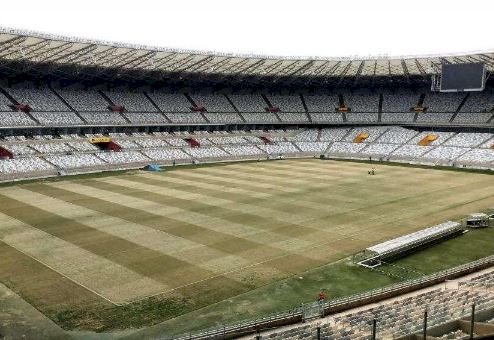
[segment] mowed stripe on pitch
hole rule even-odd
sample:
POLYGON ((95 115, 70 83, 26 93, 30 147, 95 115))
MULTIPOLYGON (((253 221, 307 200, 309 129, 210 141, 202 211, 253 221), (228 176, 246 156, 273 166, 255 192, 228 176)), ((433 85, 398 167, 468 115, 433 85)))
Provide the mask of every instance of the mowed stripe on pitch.
POLYGON ((65 218, 69 218, 87 226, 123 239, 141 246, 181 260, 194 265, 200 264, 201 268, 209 270, 217 274, 229 270, 250 264, 249 262, 240 257, 236 257, 213 249, 192 241, 166 233, 166 232, 124 220, 120 218, 112 216, 58 199, 56 195, 49 196, 48 193, 56 189, 47 188, 39 193, 33 185, 30 190, 22 189, 17 189, 12 196, 17 198, 28 204, 36 204, 36 202, 42 202, 38 207, 55 214, 60 215, 65 218), (191 253, 196 252, 201 254, 201 259, 196 256, 183 256, 183 252, 191 253), (173 254, 180 252, 180 257, 173 254))
MULTIPOLYGON (((409 168, 376 164, 371 166, 378 170, 378 176, 370 177, 366 175, 369 168, 369 164, 357 164, 353 168, 348 165, 342 166, 332 165, 335 163, 326 162, 318 162, 308 167, 301 164, 286 164, 282 162, 278 162, 272 166, 275 170, 282 169, 290 171, 297 171, 300 173, 312 173, 309 171, 317 171, 322 168, 322 172, 328 174, 332 174, 334 170, 338 171, 340 177, 348 177, 347 174, 351 174, 352 180, 350 183, 361 182, 368 184, 368 180, 376 181, 376 179, 383 182, 389 189, 396 189, 402 183, 398 183, 392 179, 404 176, 405 180, 412 185, 406 189, 408 191, 416 189, 423 190, 423 186, 417 186, 412 184, 422 184, 426 181, 433 181, 445 178, 445 173, 419 168, 409 168), (324 164, 328 164, 330 166, 323 167, 324 164), (361 173, 361 176, 353 176, 361 173), (380 176, 384 174, 387 176, 380 176)), ((469 174, 455 172, 450 176, 461 177, 463 181, 468 181, 475 182, 479 179, 469 174)))
MULTIPOLYGON (((430 190, 428 186, 418 185, 413 185, 425 179, 433 179, 440 181, 446 179, 454 175, 441 173, 442 176, 437 175, 437 172, 420 169, 410 169, 417 173, 417 179, 413 176, 401 177, 400 174, 405 174, 404 170, 411 170, 388 166, 382 166, 383 170, 397 177, 402 181, 404 178, 409 186, 406 190, 397 190, 397 183, 391 177, 388 181, 383 177, 376 176, 371 183, 365 174, 357 181, 355 179, 353 185, 346 185, 339 184, 335 187, 332 182, 328 187, 322 188, 320 198, 322 202, 327 202, 328 214, 320 223, 322 228, 330 221, 331 224, 345 222, 338 219, 331 218, 340 216, 348 220, 345 213, 352 212, 356 215, 352 217, 351 222, 358 222, 353 219, 361 219, 364 226, 374 215, 381 219, 381 208, 386 210, 394 205, 398 205, 402 202, 410 201, 412 205, 416 199, 420 203, 425 203, 430 207, 429 200, 433 200, 444 195, 442 192, 436 192, 437 188, 432 183, 430 190), (333 207, 340 202, 335 202, 334 197, 339 195, 353 198, 364 208, 351 208, 349 204, 344 203, 347 207, 342 211, 333 207), (369 207, 369 202, 360 197, 366 197, 366 191, 372 193, 372 203, 369 207), (323 195, 329 196, 329 201, 324 199, 323 195), (368 190, 363 190, 366 186, 368 190), (328 194, 327 190, 331 190, 328 194), (389 203, 390 207, 386 207, 389 203)), ((461 174, 462 179, 475 186, 474 181, 478 181, 476 176, 463 176, 466 174, 461 174)), ((220 175, 211 174, 217 177, 217 181, 225 180, 225 184, 232 178, 227 175, 218 176, 220 175)), ((309 199, 313 194, 312 189, 310 193, 304 192, 304 199, 309 199)), ((367 165, 356 165, 352 163, 352 167, 360 167, 364 170, 367 165)), ((203 174, 199 174, 195 170, 198 182, 203 174)), ((346 174, 345 169, 341 169, 342 177, 346 174)), ((284 162, 273 162, 269 164, 279 163, 284 164, 284 162)), ((236 171, 236 175, 243 173, 240 171, 236 171)), ((226 166, 222 169, 226 170, 230 166, 226 166)), ((185 171, 181 173, 189 173, 192 171, 185 171)), ((173 177, 173 172, 168 175, 173 177)), ((443 188, 446 192, 449 188, 443 188)), ((249 176, 255 176, 250 173, 249 176)), ((166 175, 156 177, 163 177, 166 175)))
MULTIPOLYGON (((433 196, 443 197, 444 195, 441 191, 450 189, 444 187, 438 192, 428 192, 427 187, 421 186, 423 191, 410 189, 402 192, 396 190, 394 181, 384 181, 381 178, 378 183, 373 177, 373 181, 369 187, 369 183, 365 183, 373 193, 372 204, 370 207, 368 202, 362 202, 368 205, 363 209, 351 209, 347 212, 353 211, 354 215, 349 221, 346 213, 335 212, 333 208, 334 204, 334 194, 330 195, 332 199, 328 202, 331 212, 326 216, 332 225, 335 222, 344 225, 339 225, 336 231, 344 232, 347 235, 357 235, 358 231, 365 228, 370 225, 376 227, 376 223, 382 226, 388 222, 382 219, 389 214, 381 213, 381 209, 388 211, 395 205, 400 205, 407 201, 413 204, 425 204, 431 209, 429 195, 432 200, 437 199, 433 196), (335 213, 346 219, 346 221, 336 220, 335 213), (397 192, 393 195, 389 195, 388 192, 397 192), (382 191, 386 195, 379 195, 382 191), (361 220, 362 224, 357 223, 361 220)), ((431 177, 430 172, 422 169, 413 169, 418 171, 421 176, 416 180, 407 179, 410 185, 415 188, 412 184, 425 178, 432 178, 441 179, 436 175, 431 177)), ((404 169, 387 166, 386 171, 398 173, 404 169)), ((471 176, 466 180, 473 186, 471 189, 475 187, 473 176, 471 176)), ((328 225, 324 218, 317 223, 321 223, 321 228, 328 225)), ((362 181, 366 180, 367 176, 362 176, 363 180, 355 183, 358 185, 362 181)), ((332 187, 331 189, 346 190, 343 185, 343 188, 336 188, 332 187)), ((350 190, 355 190, 355 187, 349 187, 350 190)), ((358 190, 359 194, 362 194, 361 189, 358 190)), ((404 213, 409 213, 412 211, 404 211, 404 213)), ((230 179, 228 175, 223 177, 230 179)), ((226 170, 228 166, 222 168, 226 170)), ((394 220, 389 220, 390 224, 394 220)), ((401 232, 404 229, 399 228, 401 232)), ((237 175, 242 172, 238 171, 237 175)), ((343 170, 343 174, 347 173, 343 170)), ((250 173, 249 176, 254 176, 250 173)))
MULTIPOLYGON (((162 186, 160 181, 155 181, 151 178, 147 178, 143 181, 142 177, 135 175, 134 176, 122 178, 108 178, 94 180, 99 183, 93 186, 104 188, 119 193, 129 193, 128 189, 132 187, 132 196, 134 196, 152 200, 157 203, 175 204, 183 199, 183 204, 192 208, 199 203, 183 198, 198 199, 206 205, 219 206, 243 212, 241 208, 244 204, 199 194, 170 188, 166 186, 162 186)), ((285 215, 285 220, 280 220, 279 213, 271 209, 264 209, 256 207, 246 207, 253 213, 257 213, 265 218, 260 221, 265 220, 273 224, 278 220, 279 225, 287 224, 303 231, 310 230, 307 239, 310 239, 311 244, 302 248, 297 248, 297 243, 292 243, 292 252, 300 254, 307 254, 304 256, 320 259, 320 255, 307 250, 322 246, 338 248, 338 243, 351 241, 351 237, 347 235, 342 235, 331 230, 316 230, 305 227, 302 224, 293 226, 290 221, 297 222, 297 215, 285 215)), ((242 214, 233 215, 244 218, 242 214)), ((84 181, 87 185, 90 182, 84 181)), ((199 187, 202 184, 198 182, 199 187)), ((278 228, 273 230, 277 232, 278 228)))
MULTIPOLYGON (((356 211, 362 207, 368 207, 368 202, 362 201, 359 197, 367 197, 369 193, 373 198, 373 204, 378 203, 386 204, 388 202, 392 203, 393 199, 400 198, 402 194, 411 195, 415 194, 419 195, 428 190, 427 187, 414 185, 432 177, 428 172, 422 171, 420 178, 414 179, 414 176, 410 176, 406 179, 411 188, 401 192, 395 189, 400 186, 395 181, 386 178, 385 176, 373 178, 371 183, 363 183, 369 179, 366 175, 359 180, 353 179, 351 183, 339 183, 335 185, 334 183, 329 183, 318 188, 311 188, 310 193, 304 192, 304 199, 309 200, 316 199, 323 203, 325 198, 318 194, 320 192, 323 196, 327 194, 327 190, 336 189, 342 196, 351 197, 353 191, 357 203, 353 202, 344 202, 343 212, 333 208, 339 203, 334 195, 330 195, 331 201, 328 202, 328 207, 331 207, 332 214, 337 213, 339 214, 347 212, 356 211), (381 196, 381 192, 386 194, 381 196)), ((228 175, 226 166, 223 170, 224 177, 239 176, 243 176, 243 172, 239 171, 235 171, 228 175)), ((285 181, 283 177, 291 178, 288 176, 282 176, 278 179, 273 177, 269 180, 273 182, 280 181, 285 181)), ((385 170, 393 172, 399 168, 387 166, 385 170)), ((469 176, 466 180, 473 184, 473 176, 469 176)), ((247 176, 255 176, 251 174, 247 176)))
MULTIPOLYGON (((315 230, 306 238, 311 240, 308 245, 302 244, 297 240, 289 240, 283 241, 285 246, 289 246, 290 250, 293 255, 288 255, 292 257, 303 254, 305 258, 310 258, 318 261, 323 260, 334 259, 336 253, 340 253, 344 250, 340 243, 347 243, 351 244, 357 242, 347 235, 342 235, 328 231, 315 230), (314 251, 317 248, 322 250, 314 251)), ((96 187, 107 189, 116 193, 129 194, 129 188, 134 188, 131 192, 132 196, 151 200, 157 203, 168 204, 176 204, 181 199, 172 195, 174 193, 187 195, 189 193, 163 187, 157 187, 139 182, 134 183, 127 176, 126 179, 100 179, 93 181, 85 181, 85 184, 93 185, 96 187), (161 194, 168 191, 172 196, 161 194)), ((214 198, 207 197, 202 197, 204 202, 210 202, 207 204, 213 204, 214 198)), ((193 209, 194 203, 186 199, 183 204, 193 209)), ((279 246, 278 236, 272 241, 271 246, 279 246)), ((274 262, 268 259, 262 261, 264 265, 269 265, 274 262)), ((270 222, 270 216, 276 213, 272 212, 266 216, 267 221, 270 222)), ((293 227, 303 230, 308 229, 297 225, 293 227)), ((273 216, 271 224, 275 224, 276 218, 273 216)), ((266 239, 262 235, 258 235, 260 239, 266 239)), ((230 206, 233 202, 225 202, 230 206)), ((288 222, 278 222, 282 225, 288 222)), ((239 214, 234 215, 239 217, 239 214)), ((207 211, 211 211, 212 208, 207 211)))
MULTIPOLYGON (((165 181, 168 180, 160 177, 167 177, 171 179, 178 179, 192 181, 199 183, 210 183, 218 185, 228 185, 234 187, 250 188, 248 190, 271 194, 274 199, 265 201, 270 207, 284 211, 291 212, 295 211, 316 209, 316 210, 327 209, 328 206, 321 203, 321 199, 320 192, 325 192, 328 186, 333 186, 342 181, 329 181, 323 185, 316 186, 296 185, 292 183, 286 174, 281 175, 276 179, 272 178, 267 180, 257 177, 253 174, 248 174, 248 178, 235 176, 231 176, 230 172, 217 173, 213 172, 185 171, 178 172, 174 171, 163 175, 157 173, 155 177, 165 181), (289 193, 283 190, 287 187, 292 187, 289 193), (281 192, 277 189, 282 188, 281 192)), ((354 203, 348 200, 348 197, 337 197, 332 197, 332 203, 341 203, 341 208, 338 205, 337 209, 348 209, 354 203)))
POLYGON ((218 179, 209 175, 188 173, 183 175, 185 172, 171 172, 164 174, 151 174, 147 173, 122 178, 138 181, 151 184, 158 182, 166 183, 166 187, 176 188, 190 192, 207 194, 214 197, 225 198, 238 202, 259 206, 266 206, 266 202, 269 202, 271 198, 280 204, 272 207, 274 209, 279 209, 279 211, 297 211, 302 208, 308 213, 315 210, 328 208, 327 206, 316 202, 308 202, 299 199, 293 198, 295 196, 284 196, 276 195, 273 191, 263 192, 258 189, 255 190, 251 189, 240 188, 236 186, 226 178, 222 177, 218 179), (282 206, 281 210, 278 206, 282 206))
MULTIPOLYGON (((310 219, 302 218, 303 221, 311 227, 314 227, 313 223, 318 223, 320 228, 327 228, 327 222, 322 222, 323 226, 315 217, 329 217, 328 211, 331 215, 332 214, 345 212, 356 208, 348 206, 347 202, 339 202, 332 197, 328 202, 327 197, 321 199, 321 202, 327 201, 327 203, 320 205, 324 206, 315 213, 311 211, 308 213, 314 217, 310 219), (337 204, 340 206, 335 206, 337 204)), ((167 183, 174 174, 173 172, 162 175, 138 175, 127 178, 130 180, 142 182, 155 185, 160 184, 157 182, 162 182, 167 183), (146 180, 142 180, 142 176, 146 176, 146 180)), ((304 214, 298 209, 292 209, 290 213, 280 214, 287 221, 299 222, 296 219, 300 219, 299 214, 304 214), (295 215, 291 220, 289 216, 293 216, 295 211, 295 215)), ((269 206, 269 209, 264 208, 265 217, 269 215, 277 207, 265 201, 258 204, 269 206)), ((197 187, 201 187, 204 179, 204 177, 209 177, 209 175, 200 174, 196 174, 196 183, 197 187)), ((214 180, 221 185, 226 185, 230 180, 228 176, 222 176, 214 180)), ((278 195, 272 198, 276 203, 278 195)), ((361 205, 366 204, 368 205, 368 202, 361 202, 361 205)), ((279 202, 278 205, 283 205, 285 202, 279 202)), ((277 219, 276 215, 273 214, 273 219, 277 219)), ((303 195, 308 195, 304 191, 303 195)), ((207 198, 203 200, 207 203, 207 198)), ((261 213, 264 209, 260 209, 261 213)), ((322 189, 327 190, 327 187, 322 189)), ((192 191, 197 193, 197 190, 192 191)))
POLYGON ((0 213, 0 240, 27 255, 32 257, 55 271, 91 291, 114 303, 123 303, 133 299, 147 296, 165 290, 167 287, 158 282, 138 274, 124 267, 63 240, 42 231, 4 214, 0 213))
MULTIPOLYGON (((227 272, 240 270, 255 263, 254 259, 235 255, 233 252, 227 253, 219 251, 218 249, 183 239, 182 244, 186 241, 195 245, 180 249, 173 243, 174 239, 161 236, 166 235, 163 231, 127 221, 116 216, 120 216, 124 210, 129 211, 128 207, 116 207, 112 212, 115 216, 109 215, 84 207, 79 195, 72 192, 72 198, 77 195, 76 204, 57 199, 58 196, 67 199, 71 196, 57 188, 30 185, 32 198, 24 198, 28 204, 40 201, 45 202, 40 207, 48 210, 52 213, 57 214, 114 236, 136 244, 144 248, 169 256, 169 262, 174 258, 178 262, 177 266, 183 265, 184 268, 178 269, 173 266, 160 266, 162 271, 170 270, 170 280, 174 281, 167 289, 175 288, 219 276, 227 272), (182 275, 173 275, 175 269, 182 275), (44 194, 34 193, 38 190, 44 194), (168 249, 173 250, 169 253, 168 249)), ((93 209, 96 203, 100 207, 104 206, 106 202, 90 198, 93 209)), ((143 254, 139 254, 139 260, 149 260, 156 263, 155 259, 143 257, 143 254)), ((276 272, 276 269, 270 269, 270 272, 276 272)), ((136 216, 142 219, 142 214, 136 216)), ((221 243, 222 240, 215 240, 221 243)), ((20 197, 17 192, 16 197, 20 197)), ((155 265, 160 265, 159 261, 155 265)))
MULTIPOLYGON (((334 252, 327 251, 326 256, 321 256, 321 252, 317 253, 312 251, 314 248, 323 246, 327 249, 332 248, 339 252, 339 248, 338 244, 342 242, 351 242, 351 236, 347 235, 342 235, 331 230, 317 230, 311 229, 311 233, 307 235, 304 239, 310 240, 311 244, 308 246, 303 245, 301 249, 296 242, 291 242, 292 252, 296 254, 303 254, 307 257, 319 260, 323 258, 334 258, 334 252)), ((188 194, 174 189, 164 188, 142 183, 139 181, 133 184, 129 177, 124 180, 118 179, 104 179, 105 184, 110 183, 119 183, 121 189, 131 187, 136 190, 131 194, 151 198, 157 202, 163 199, 172 199, 176 201, 178 199, 173 197, 169 198, 161 193, 166 192, 173 196, 175 192, 177 195, 188 194)), ((217 200, 211 197, 202 197, 203 201, 211 205, 225 203, 230 207, 239 207, 234 202, 217 200)), ((271 215, 272 225, 278 219, 275 212, 259 209, 259 214, 264 216, 269 222, 271 215)), ((290 222, 290 216, 286 216, 286 221, 278 221, 281 225, 286 224, 293 225, 290 222)), ((293 227, 302 230, 310 229, 299 225, 293 227)), ((192 205, 192 202, 184 202, 187 204, 192 205)), ((272 246, 277 246, 277 243, 273 243, 272 246)), ((274 231, 278 231, 277 227, 274 231)), ((293 220, 296 220, 295 215, 293 220)))
POLYGON ((31 304, 43 312, 49 312, 64 310, 68 310, 76 306, 81 309, 88 308, 110 308, 114 305, 104 299, 64 276, 11 246, 3 242, 0 242, 0 281, 21 296, 31 304))
MULTIPOLYGON (((347 184, 340 181, 336 181, 328 182, 318 186, 302 185, 297 186, 291 183, 287 174, 280 175, 278 179, 272 178, 266 180, 249 174, 245 177, 238 173, 222 172, 224 173, 185 171, 176 174, 172 171, 168 177, 210 182, 220 184, 238 185, 262 192, 271 192, 276 198, 265 203, 273 208, 289 212, 299 211, 300 208, 324 210, 330 207, 333 211, 344 212, 363 206, 358 200, 352 199, 351 195, 344 196, 328 195, 328 191, 331 187, 340 190, 355 191, 355 189, 349 188, 345 188, 347 184), (288 193, 276 191, 279 187, 283 188, 288 187, 297 188, 288 193), (329 199, 330 206, 323 203, 329 199), (280 204, 277 203, 280 196, 280 204)), ((166 175, 159 175, 156 177, 161 177, 166 175)))
MULTIPOLYGON (((151 184, 146 182, 154 182, 150 180, 143 181, 135 176, 127 179, 111 178, 95 180, 99 183, 103 182, 108 185, 109 190, 121 192, 129 188, 133 190, 132 195, 162 204, 173 205, 185 208, 189 206, 191 210, 207 211, 209 215, 214 215, 217 211, 221 217, 232 221, 240 221, 258 227, 271 229, 275 233, 297 239, 290 243, 296 253, 298 239, 308 240, 312 242, 327 238, 334 239, 336 234, 312 228, 308 222, 326 213, 321 211, 311 211, 310 215, 288 213, 260 206, 256 206, 213 196, 170 188, 158 181, 151 184), (278 225, 274 230, 273 225, 278 225)), ((301 243, 300 247, 306 248, 308 243, 301 243)))
MULTIPOLYGON (((327 181, 316 186, 312 186, 310 180, 303 185, 291 183, 289 175, 280 173, 276 178, 272 177, 267 180, 250 173, 245 175, 240 171, 229 172, 225 168, 222 173, 193 171, 173 172, 164 175, 158 174, 154 177, 166 182, 168 178, 189 180, 199 182, 214 183, 218 185, 233 185, 245 187, 249 187, 252 191, 268 192, 273 195, 273 199, 264 201, 265 206, 287 212, 292 213, 295 211, 302 213, 307 210, 307 213, 310 214, 311 209, 319 210, 328 210, 328 205, 327 200, 330 199, 331 209, 342 212, 356 208, 361 207, 362 203, 355 199, 351 200, 351 195, 343 196, 328 195, 328 190, 334 189, 352 191, 352 188, 346 188, 348 181, 344 179, 327 181), (276 191, 276 187, 292 187, 296 189, 289 193, 276 191)), ((153 176, 149 174, 146 176, 153 176)))
MULTIPOLYGON (((33 196, 25 195, 21 198, 19 193, 11 194, 16 190, 8 190, 12 193, 3 192, 0 196, 0 202, 4 213, 50 234, 123 266, 144 276, 162 283, 166 289, 182 286, 198 280, 207 279, 216 275, 197 266, 192 265, 186 262, 139 245, 124 239, 96 229, 74 220, 59 215, 63 209, 56 202, 50 201, 51 207, 47 204, 49 196, 40 195, 44 202, 38 199, 32 200, 34 193, 27 190, 33 196), (56 210, 58 214, 49 211, 56 210)), ((78 206, 73 206, 74 211, 77 215, 78 206)), ((81 219, 92 217, 80 215, 81 219)), ((225 278, 225 282, 231 280, 225 278)), ((231 285, 230 281, 225 283, 231 285)))
MULTIPOLYGON (((80 184, 64 182, 65 183, 52 183, 44 185, 57 190, 44 192, 55 197, 62 197, 66 200, 109 215, 114 215, 119 217, 182 237, 207 246, 225 253, 239 256, 253 263, 258 262, 263 262, 271 258, 279 258, 283 256, 299 257, 301 262, 305 261, 309 265, 317 265, 321 262, 269 245, 272 240, 267 240, 263 233, 253 228, 249 228, 217 218, 177 208, 162 205, 146 200, 97 188, 98 184, 105 184, 96 182, 94 187, 80 184)), ((278 265, 281 261, 269 262, 269 266, 276 262, 274 269, 285 271, 288 264, 278 265)), ((288 240, 284 243, 277 243, 289 249, 291 240, 288 240)), ((45 189, 40 188, 41 192, 45 189)))
POLYGON ((101 197, 106 201, 110 200, 130 208, 138 209, 145 212, 192 224, 220 234, 216 237, 214 241, 220 240, 225 236, 229 238, 234 237, 251 243, 251 248, 268 245, 277 242, 279 250, 290 251, 294 241, 300 242, 301 246, 307 246, 311 243, 306 241, 279 234, 272 233, 268 230, 261 230, 250 224, 243 224, 237 221, 233 217, 237 214, 233 211, 223 211, 223 214, 215 212, 213 207, 203 205, 199 208, 194 209, 194 204, 201 204, 186 200, 172 199, 164 197, 161 199, 152 193, 133 189, 129 187, 115 185, 110 183, 95 180, 93 181, 84 181, 84 185, 78 184, 74 184, 64 185, 63 188, 81 194, 85 194, 94 197, 101 197), (231 219, 227 219, 229 214, 231 219))
MULTIPOLYGON (((246 167, 252 171, 241 170, 233 167, 223 167, 218 171, 212 171, 208 168, 202 169, 206 173, 215 176, 223 176, 231 180, 240 181, 252 181, 256 183, 262 183, 271 185, 275 188, 289 186, 301 189, 295 190, 291 190, 296 194, 304 194, 304 199, 311 200, 320 200, 319 192, 323 192, 331 188, 336 188, 350 191, 355 190, 351 185, 360 183, 365 179, 369 178, 364 175, 364 171, 361 171, 362 177, 342 175, 336 178, 330 175, 316 176, 306 174, 303 168, 297 168, 281 169, 275 166, 266 167, 256 171, 256 168, 252 168, 246 167)), ((363 186, 358 190, 361 195, 367 193, 372 194, 374 189, 371 187, 363 186)), ((385 181, 384 177, 374 177, 372 182, 385 181)), ((347 207, 356 202, 350 202, 346 199, 342 201, 347 207)), ((331 200, 338 202, 338 197, 331 197, 331 200)))

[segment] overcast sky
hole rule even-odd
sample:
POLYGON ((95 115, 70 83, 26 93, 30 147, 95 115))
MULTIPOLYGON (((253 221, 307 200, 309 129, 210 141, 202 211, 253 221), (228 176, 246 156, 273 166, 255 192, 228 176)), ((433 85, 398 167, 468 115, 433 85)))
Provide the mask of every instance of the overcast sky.
POLYGON ((132 0, 11 0, 0 3, 0 26, 89 38, 134 43, 164 47, 272 55, 305 56, 405 55, 451 53, 484 50, 494 50, 493 27, 494 1, 490 0, 339 0, 242 0, 132 0))

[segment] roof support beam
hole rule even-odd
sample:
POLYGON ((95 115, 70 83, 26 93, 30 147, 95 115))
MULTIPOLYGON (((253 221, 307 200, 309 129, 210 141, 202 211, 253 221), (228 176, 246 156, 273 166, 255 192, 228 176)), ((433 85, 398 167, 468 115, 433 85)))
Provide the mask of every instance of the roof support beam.
POLYGON ((155 53, 157 52, 151 51, 131 59, 120 65, 118 66, 123 67, 128 67, 130 64, 130 68, 136 62, 138 62, 142 60, 143 59, 147 60, 150 57, 152 57, 157 54, 155 53))
POLYGON ((66 59, 64 61, 65 63, 69 63, 84 55, 97 49, 97 45, 89 45, 87 46, 77 50, 75 50, 63 56, 50 60, 52 62, 56 62, 62 59, 66 59))
POLYGON ((426 75, 426 72, 421 64, 418 60, 419 59, 414 59, 415 65, 416 63, 417 68, 421 74, 422 75, 426 75))
POLYGON ((329 63, 329 61, 324 61, 321 65, 317 66, 311 75, 319 75, 322 71, 329 63))
POLYGON ((298 68, 293 71, 289 74, 289 76, 293 76, 300 73, 305 71, 311 67, 314 63, 316 61, 312 60, 310 61, 298 68))
POLYGON ((266 62, 266 60, 265 59, 261 59, 256 62, 245 67, 240 69, 237 69, 235 73, 238 74, 244 73, 251 70, 255 71, 256 70, 266 62))
POLYGON ((18 53, 19 56, 24 59, 29 59, 31 53, 43 48, 49 44, 49 41, 42 40, 42 41, 37 42, 37 43, 26 46, 17 46, 17 48, 14 48, 6 53, 0 55, 0 58, 2 58, 18 53))
POLYGON ((278 71, 278 76, 282 76, 285 75, 296 67, 296 66, 301 62, 296 60, 291 63, 285 66, 279 70, 278 71))
POLYGON ((14 37, 0 42, 0 46, 6 45, 11 46, 17 43, 21 43, 25 41, 28 38, 25 36, 16 36, 14 37))
POLYGON ((129 59, 130 58, 135 56, 138 52, 138 50, 130 50, 122 54, 118 55, 113 58, 109 60, 108 59, 103 63, 109 63, 111 64, 106 66, 115 67, 121 67, 121 65, 125 64, 129 59))
POLYGON ((76 61, 81 64, 86 64, 84 63, 89 62, 88 65, 96 65, 97 59, 97 58, 102 57, 100 56, 105 57, 112 53, 113 53, 113 49, 112 47, 105 49, 105 50, 94 53, 90 53, 82 56, 85 57, 80 60, 76 61))
POLYGON ((350 68, 352 64, 352 63, 351 59, 342 71, 339 76, 339 79, 338 84, 340 84, 342 83, 345 76, 350 68))
POLYGON ((50 41, 46 40, 45 40, 22 49, 21 54, 22 52, 23 58, 28 59, 32 57, 35 57, 38 52, 46 48, 50 43, 50 41))
POLYGON ((354 84, 355 85, 356 85, 362 73, 363 69, 365 65, 365 61, 361 61, 360 65, 359 66, 355 75, 354 84))
POLYGON ((22 43, 27 40, 27 37, 17 37, 0 43, 0 53, 8 50, 17 44, 17 45, 22 43))
POLYGON ((250 59, 245 58, 243 59, 242 59, 238 62, 230 64, 230 65, 223 70, 225 72, 237 72, 240 68, 244 67, 244 65, 248 64, 249 60, 250 59))
POLYGON ((401 64, 403 71, 403 72, 407 79, 409 79, 410 74, 409 73, 408 68, 404 59, 401 59, 401 64))
MULTIPOLYGON (((227 57, 223 59, 212 65, 211 65, 210 69, 212 72, 216 71, 220 72, 223 70, 217 70, 220 68, 224 65, 228 63, 229 61, 233 59, 233 57, 227 57)), ((207 64, 203 65, 200 66, 202 67, 197 67, 194 71, 201 72, 207 71, 207 64), (203 67, 206 66, 206 68, 203 67)))
POLYGON ((38 61, 43 62, 44 62, 50 59, 50 58, 59 56, 62 53, 73 47, 73 43, 68 42, 70 43, 63 44, 61 45, 46 51, 41 55, 42 59, 38 61))
POLYGON ((446 64, 451 64, 451 62, 445 58, 443 57, 440 58, 441 63, 446 64))
POLYGON ((104 55, 94 55, 94 63, 97 67, 102 68, 109 67, 113 67, 117 66, 119 62, 126 59, 127 57, 135 55, 135 50, 130 49, 120 54, 115 54, 119 49, 113 47, 105 51, 104 55))
POLYGON ((191 54, 189 55, 188 55, 184 58, 180 60, 178 60, 175 64, 171 64, 172 67, 171 67, 164 71, 170 72, 174 72, 179 69, 183 68, 185 66, 191 61, 195 58, 195 55, 191 54))
POLYGON ((331 67, 330 68, 330 69, 320 74, 320 75, 325 76, 333 76, 335 71, 337 70, 342 63, 342 61, 339 61, 331 67))
MULTIPOLYGON (((259 71, 265 74, 263 75, 267 75, 273 71, 279 66, 283 63, 283 60, 280 60, 276 62, 261 69, 263 70, 259 71)), ((253 71, 253 72, 257 71, 258 67, 257 67, 251 71, 253 71)))
POLYGON ((493 68, 494 68, 494 61, 492 56, 490 56, 483 54, 479 54, 481 55, 477 55, 477 56, 480 60, 488 65, 493 68))
POLYGON ((184 72, 187 68, 188 69, 187 71, 191 73, 196 71, 199 68, 206 64, 210 61, 214 59, 214 56, 212 55, 208 56, 205 57, 193 63, 180 68, 181 69, 179 69, 175 71, 180 73, 184 72))
POLYGON ((153 65, 152 69, 156 70, 160 69, 171 60, 173 60, 177 55, 177 53, 172 53, 168 55, 156 61, 157 62, 151 60, 153 65))

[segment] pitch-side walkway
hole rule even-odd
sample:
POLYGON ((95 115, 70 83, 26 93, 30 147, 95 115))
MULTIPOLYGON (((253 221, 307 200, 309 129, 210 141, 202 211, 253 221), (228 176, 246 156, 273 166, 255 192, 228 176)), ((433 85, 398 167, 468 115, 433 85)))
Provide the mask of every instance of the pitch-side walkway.
POLYGON ((0 338, 7 340, 23 339, 28 340, 33 339, 72 339, 62 329, 32 306, 26 302, 15 293, 1 283, 0 285, 0 338))

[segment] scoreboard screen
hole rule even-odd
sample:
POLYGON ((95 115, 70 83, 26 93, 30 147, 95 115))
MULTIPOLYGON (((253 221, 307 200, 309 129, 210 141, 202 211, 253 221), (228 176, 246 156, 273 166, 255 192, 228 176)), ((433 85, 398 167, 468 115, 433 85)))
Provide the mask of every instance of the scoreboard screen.
POLYGON ((440 92, 446 92, 471 91, 481 91, 484 89, 485 79, 485 63, 465 63, 461 64, 441 64, 441 77, 440 92))

